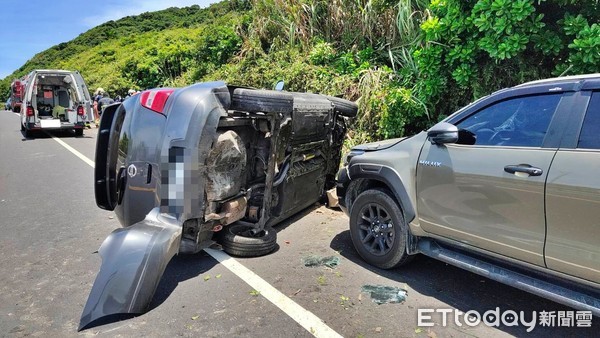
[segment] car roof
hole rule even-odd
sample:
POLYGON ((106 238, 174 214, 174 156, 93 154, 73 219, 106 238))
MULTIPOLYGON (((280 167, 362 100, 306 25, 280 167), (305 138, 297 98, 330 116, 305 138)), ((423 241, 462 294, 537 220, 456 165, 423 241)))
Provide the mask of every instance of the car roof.
POLYGON ((75 73, 75 71, 66 70, 56 69, 37 69, 39 70, 35 70, 32 72, 41 73, 75 73))
POLYGON ((522 95, 526 95, 534 93, 547 93, 565 87, 578 90, 585 86, 579 83, 588 81, 591 88, 597 88, 600 77, 600 73, 593 74, 586 74, 560 77, 531 81, 512 87, 504 88, 482 97, 463 107, 452 114, 447 118, 443 120, 447 122, 450 121, 454 122, 464 113, 473 109, 478 109, 491 103, 487 99, 503 99, 511 96, 522 95), (553 88, 556 85, 561 85, 561 88, 553 88))
POLYGON ((512 88, 517 88, 535 85, 542 84, 553 84, 577 82, 583 80, 596 79, 600 79, 600 73, 595 73, 591 74, 587 74, 568 76, 559 77, 539 80, 532 81, 521 84, 512 88))

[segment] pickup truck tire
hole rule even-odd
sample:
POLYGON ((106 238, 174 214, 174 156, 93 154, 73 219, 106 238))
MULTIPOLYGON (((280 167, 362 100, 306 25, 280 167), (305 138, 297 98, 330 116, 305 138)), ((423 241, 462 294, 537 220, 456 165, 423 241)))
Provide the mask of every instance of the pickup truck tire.
POLYGON ((237 224, 235 223, 225 227, 220 235, 219 243, 221 244, 225 252, 238 257, 253 257, 262 256, 270 253, 275 250, 277 246, 276 242, 277 234, 271 227, 265 227, 265 229, 255 236, 251 235, 250 231, 252 227, 247 225, 237 224))
POLYGON ((334 111, 338 113, 343 116, 350 117, 356 117, 358 110, 358 106, 356 103, 343 99, 331 96, 327 96, 327 98, 334 106, 334 111))
POLYGON ((75 134, 76 137, 80 137, 83 136, 84 132, 84 130, 82 129, 76 129, 74 130, 75 134))
POLYGON ((278 113, 291 113, 293 110, 293 96, 289 93, 265 90, 257 90, 241 88, 236 88, 233 92, 230 109, 235 110, 251 112, 278 113))
POLYGON ((408 228, 400 208, 387 189, 370 189, 361 193, 352 204, 350 214, 350 232, 352 241, 356 250, 363 259, 370 264, 383 269, 391 269, 409 262, 412 258, 406 251, 408 228))

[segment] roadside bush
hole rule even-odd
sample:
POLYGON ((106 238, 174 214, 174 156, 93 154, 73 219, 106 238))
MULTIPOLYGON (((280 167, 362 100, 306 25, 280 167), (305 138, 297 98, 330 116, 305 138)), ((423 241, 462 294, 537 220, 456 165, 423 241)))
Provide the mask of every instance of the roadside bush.
POLYGON ((204 29, 202 33, 198 36, 198 41, 195 48, 196 70, 194 78, 198 79, 220 67, 239 52, 242 45, 242 38, 237 34, 235 25, 229 23, 226 25, 212 24, 204 29))
POLYGON ((597 72, 600 64, 600 27, 597 23, 600 14, 598 1, 481 0, 470 2, 455 0, 432 0, 429 6, 429 15, 421 24, 424 40, 421 47, 414 54, 420 72, 414 87, 420 88, 418 97, 433 113, 431 122, 436 121, 476 98, 502 88, 523 82, 555 75, 597 72))

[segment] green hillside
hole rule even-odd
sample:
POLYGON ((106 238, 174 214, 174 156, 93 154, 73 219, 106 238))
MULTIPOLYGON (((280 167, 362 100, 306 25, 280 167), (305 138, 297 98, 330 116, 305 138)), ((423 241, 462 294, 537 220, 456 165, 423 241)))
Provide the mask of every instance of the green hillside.
POLYGON ((196 6, 180 9, 174 8, 108 22, 92 29, 71 41, 60 44, 38 54, 0 83, 0 94, 6 94, 11 80, 37 68, 62 68, 80 70, 90 88, 103 87, 113 95, 124 95, 128 88, 144 89, 160 86, 181 86, 201 81, 222 79, 230 83, 269 88, 278 80, 284 79, 288 90, 310 91, 342 96, 358 102, 361 109, 350 134, 348 144, 386 137, 402 136, 418 131, 477 98, 499 89, 526 81, 553 76, 600 72, 600 6, 598 0, 431 0, 356 0, 338 1, 316 0, 230 0, 202 9, 196 6))
POLYGON ((113 93, 126 92, 128 88, 136 87, 141 89, 174 83, 184 73, 197 63, 198 54, 204 30, 216 27, 228 27, 231 31, 241 23, 241 19, 248 11, 249 5, 242 1, 225 1, 205 9, 195 6, 184 8, 170 8, 165 10, 126 17, 116 21, 110 21, 89 30, 71 41, 59 44, 37 54, 12 74, 0 82, 0 93, 4 96, 12 80, 22 76, 34 69, 59 68, 78 70, 82 73, 90 88, 104 86, 113 93))

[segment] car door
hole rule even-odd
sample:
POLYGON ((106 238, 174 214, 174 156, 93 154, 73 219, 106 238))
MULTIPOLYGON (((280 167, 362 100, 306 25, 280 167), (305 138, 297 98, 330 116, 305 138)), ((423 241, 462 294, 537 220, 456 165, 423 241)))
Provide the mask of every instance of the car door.
POLYGON ((555 112, 565 105, 562 92, 512 97, 490 104, 455 123, 459 130, 459 141, 455 144, 438 145, 427 142, 422 149, 417 168, 417 205, 419 221, 425 231, 502 255, 538 265, 544 266, 543 250, 545 235, 544 200, 544 185, 549 168, 557 149, 543 146, 551 136, 548 131, 555 112))
POLYGON ((73 77, 75 78, 76 86, 78 92, 78 96, 83 100, 83 104, 85 108, 87 118, 88 122, 93 120, 92 105, 92 100, 90 96, 88 88, 83 78, 78 71, 73 72, 73 77))
POLYGON ((585 112, 582 124, 580 118, 576 117, 572 119, 578 126, 579 135, 574 138, 575 142, 560 147, 549 171, 546 196, 547 206, 547 239, 545 253, 546 263, 548 268, 595 282, 600 284, 600 142, 600 91, 582 91, 581 96, 587 104, 587 109, 580 109, 585 112))
POLYGON ((28 76, 26 83, 24 87, 21 109, 21 120, 23 125, 26 125, 28 123, 35 123, 37 114, 35 110, 37 107, 37 103, 35 99, 37 92, 36 84, 37 80, 37 71, 32 71, 28 76), (31 106, 34 110, 34 116, 27 116, 27 107, 31 106))

